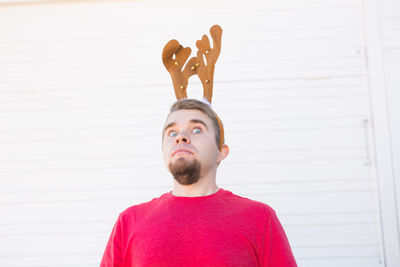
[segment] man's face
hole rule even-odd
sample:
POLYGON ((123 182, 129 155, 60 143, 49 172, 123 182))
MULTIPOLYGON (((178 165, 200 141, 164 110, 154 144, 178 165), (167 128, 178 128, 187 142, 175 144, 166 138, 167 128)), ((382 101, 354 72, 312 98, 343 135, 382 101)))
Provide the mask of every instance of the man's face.
POLYGON ((216 167, 221 158, 219 157, 220 153, 215 140, 215 130, 211 119, 201 111, 197 110, 179 110, 170 114, 165 124, 163 135, 162 147, 164 163, 177 181, 182 184, 191 184, 196 183, 200 176, 205 174, 212 169, 216 167))

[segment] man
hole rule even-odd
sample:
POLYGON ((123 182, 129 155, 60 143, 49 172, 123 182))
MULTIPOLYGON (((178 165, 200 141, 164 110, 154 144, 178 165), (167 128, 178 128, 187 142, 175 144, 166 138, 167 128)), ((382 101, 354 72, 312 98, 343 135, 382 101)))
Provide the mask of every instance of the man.
POLYGON ((273 209, 263 203, 238 196, 217 186, 216 181, 217 168, 221 161, 227 157, 229 150, 221 135, 221 122, 209 105, 197 100, 178 100, 171 108, 163 130, 162 147, 164 162, 174 178, 173 190, 145 203, 130 207, 120 214, 111 234, 100 267, 133 266, 247 266, 291 267, 297 266, 291 251, 290 245, 273 209))

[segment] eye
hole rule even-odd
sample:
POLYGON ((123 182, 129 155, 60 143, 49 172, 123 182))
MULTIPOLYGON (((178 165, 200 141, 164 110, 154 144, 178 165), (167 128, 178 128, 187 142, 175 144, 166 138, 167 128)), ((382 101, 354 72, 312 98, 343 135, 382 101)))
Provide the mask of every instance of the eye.
POLYGON ((202 132, 201 129, 197 128, 194 128, 192 131, 193 134, 200 134, 202 132))
POLYGON ((172 131, 167 134, 171 137, 176 137, 178 135, 177 132, 173 131, 172 131))

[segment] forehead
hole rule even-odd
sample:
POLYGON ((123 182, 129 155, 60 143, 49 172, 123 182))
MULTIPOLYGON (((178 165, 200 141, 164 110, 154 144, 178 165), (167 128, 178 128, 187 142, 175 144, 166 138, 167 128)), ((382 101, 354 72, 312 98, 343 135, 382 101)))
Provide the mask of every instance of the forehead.
POLYGON ((186 110, 178 110, 171 113, 167 119, 166 123, 164 124, 166 125, 173 122, 177 124, 185 124, 190 123, 191 120, 199 120, 203 121, 206 125, 210 127, 212 122, 210 118, 200 110, 188 110, 184 109, 186 110))

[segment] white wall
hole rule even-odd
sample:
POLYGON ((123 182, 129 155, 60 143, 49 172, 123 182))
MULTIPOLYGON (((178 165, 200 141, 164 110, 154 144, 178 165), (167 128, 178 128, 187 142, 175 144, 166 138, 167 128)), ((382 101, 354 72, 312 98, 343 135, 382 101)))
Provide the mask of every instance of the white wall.
MULTIPOLYGON (((175 1, 84 1, 32 4, 0 4, 0 214, 6 214, 0 217, 0 266, 54 266, 60 262, 73 266, 97 266, 117 214, 128 206, 149 200, 171 189, 171 178, 163 166, 160 148, 160 133, 168 108, 174 99, 170 78, 161 61, 161 50, 169 39, 176 38, 183 44, 195 48, 195 41, 216 22, 223 27, 222 51, 216 67, 213 105, 225 124, 227 141, 231 148, 231 154, 221 166, 218 175, 219 185, 240 195, 266 202, 276 210, 288 235, 299 266, 385 266, 395 267, 398 254, 388 253, 385 221, 396 222, 396 216, 381 203, 393 203, 381 189, 382 172, 376 164, 381 160, 392 166, 373 122, 383 113, 372 113, 386 105, 371 99, 371 93, 382 95, 371 76, 371 49, 381 49, 370 45, 371 14, 371 0, 289 1, 207 1, 201 2, 175 1)), ((201 85, 193 76, 189 83, 188 95, 197 98, 201 96, 201 85)))
POLYGON ((398 174, 399 152, 400 152, 398 143, 399 131, 395 130, 399 127, 398 116, 400 110, 397 104, 400 99, 394 88, 399 86, 399 80, 394 78, 399 72, 391 62, 396 59, 393 53, 399 46, 399 29, 400 21, 398 18, 400 7, 396 1, 386 0, 384 1, 365 1, 365 33, 367 42, 369 79, 371 106, 376 154, 377 173, 380 196, 380 211, 383 235, 383 243, 385 254, 385 261, 387 266, 396 266, 400 265, 400 244, 398 198, 400 192, 398 182, 399 178, 398 174))
MULTIPOLYGON (((384 79, 386 92, 386 97, 388 104, 387 116, 389 121, 390 139, 392 149, 393 165, 393 179, 396 186, 397 196, 397 216, 400 216, 400 135, 400 92, 399 88, 400 82, 400 29, 400 2, 393 0, 386 0, 384 1, 379 1, 379 23, 381 35, 381 45, 385 75, 384 79)), ((398 219, 400 222, 400 217, 398 219)))

